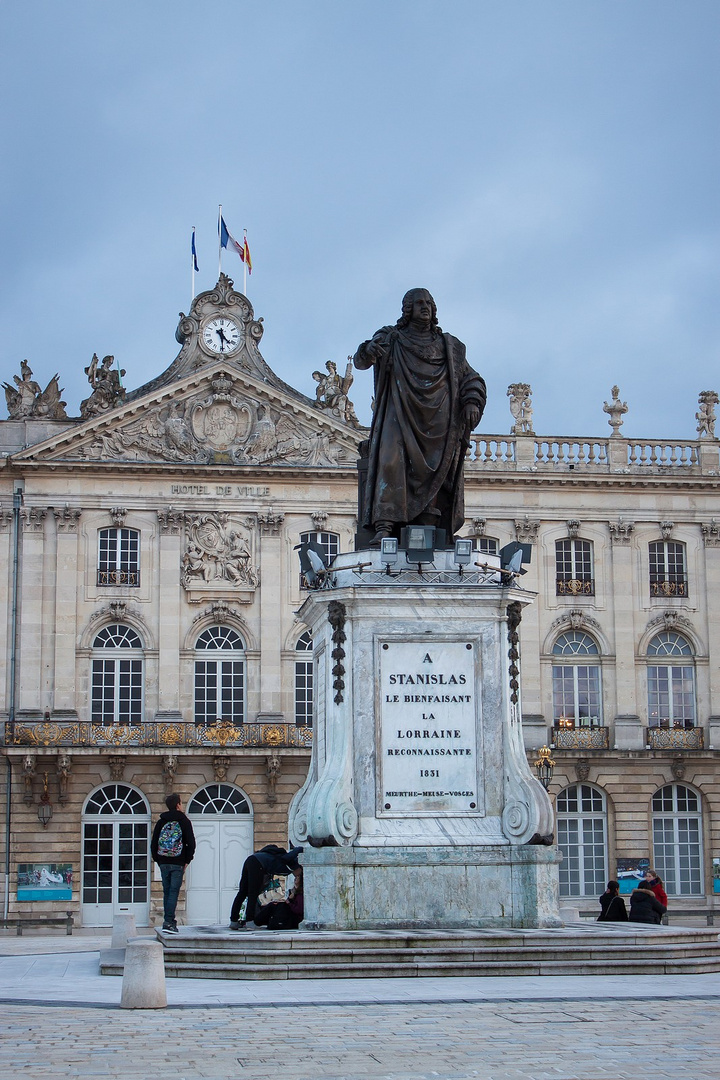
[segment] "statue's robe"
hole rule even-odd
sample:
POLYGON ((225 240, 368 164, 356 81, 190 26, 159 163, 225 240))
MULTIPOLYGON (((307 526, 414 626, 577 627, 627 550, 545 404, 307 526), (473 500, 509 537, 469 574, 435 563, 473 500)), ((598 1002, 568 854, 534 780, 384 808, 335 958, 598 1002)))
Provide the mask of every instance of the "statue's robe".
POLYGON ((358 369, 375 368, 375 405, 369 443, 368 469, 364 498, 364 525, 375 527, 378 522, 387 522, 398 528, 422 517, 444 529, 449 540, 464 523, 463 463, 471 432, 467 427, 463 416, 465 405, 477 405, 482 416, 486 398, 485 382, 467 363, 464 344, 448 333, 428 338, 429 347, 422 347, 395 325, 379 329, 372 339, 386 349, 381 359, 375 362, 366 352, 368 341, 360 346, 353 361, 358 369))

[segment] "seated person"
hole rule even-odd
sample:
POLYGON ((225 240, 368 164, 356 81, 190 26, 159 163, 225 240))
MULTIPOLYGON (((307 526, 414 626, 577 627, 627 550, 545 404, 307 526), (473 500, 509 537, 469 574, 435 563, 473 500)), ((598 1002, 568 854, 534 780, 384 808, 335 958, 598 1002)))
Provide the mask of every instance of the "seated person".
POLYGON ((598 917, 597 921, 628 921, 628 916, 624 900, 619 894, 619 882, 612 880, 608 882, 606 891, 599 898, 599 902, 601 906, 601 913, 598 917))

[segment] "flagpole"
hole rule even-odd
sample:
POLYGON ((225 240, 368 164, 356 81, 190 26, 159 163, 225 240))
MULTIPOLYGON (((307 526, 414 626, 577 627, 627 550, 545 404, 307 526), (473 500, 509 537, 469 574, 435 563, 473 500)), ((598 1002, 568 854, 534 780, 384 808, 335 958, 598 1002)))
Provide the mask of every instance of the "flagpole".
POLYGON ((193 239, 191 255, 191 282, 192 286, 191 291, 191 308, 195 295, 195 261, 196 257, 195 252, 196 251, 195 244, 195 226, 192 229, 192 237, 193 239))
MULTIPOLYGON (((243 285, 243 293, 246 297, 247 293, 247 265, 246 256, 243 259, 243 272, 244 276, 243 285)), ((247 251, 246 237, 247 239, 247 229, 244 229, 244 247, 247 251)))
POLYGON ((218 277, 218 281, 221 274, 221 259, 222 255, 221 232, 221 216, 222 206, 220 203, 218 211, 218 258, 219 262, 218 277))

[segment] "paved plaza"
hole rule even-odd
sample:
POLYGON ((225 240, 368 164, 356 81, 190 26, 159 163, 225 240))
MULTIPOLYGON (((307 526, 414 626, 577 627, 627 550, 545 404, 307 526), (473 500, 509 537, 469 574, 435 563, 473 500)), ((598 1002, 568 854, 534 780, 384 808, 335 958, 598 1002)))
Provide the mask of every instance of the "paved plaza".
POLYGON ((68 1077, 115 1080, 227 1080, 290 1077, 294 1080, 466 1080, 622 1080, 636 1077, 715 1079, 720 1038, 720 975, 462 978, 265 981, 167 980, 168 1009, 155 1011, 120 1010, 121 979, 98 976, 99 949, 109 947, 109 938, 80 931, 71 937, 37 935, 18 938, 0 934, 0 995, 4 1019, 0 1041, 0 1079, 68 1077))

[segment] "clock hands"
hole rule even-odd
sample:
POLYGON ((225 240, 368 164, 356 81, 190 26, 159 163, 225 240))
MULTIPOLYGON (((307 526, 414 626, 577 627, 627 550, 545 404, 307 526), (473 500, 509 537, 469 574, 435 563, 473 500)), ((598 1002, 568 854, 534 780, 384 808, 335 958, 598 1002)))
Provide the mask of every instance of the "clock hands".
POLYGON ((230 344, 224 333, 222 326, 219 326, 216 331, 220 340, 220 345, 221 351, 224 351, 224 344, 230 344))

